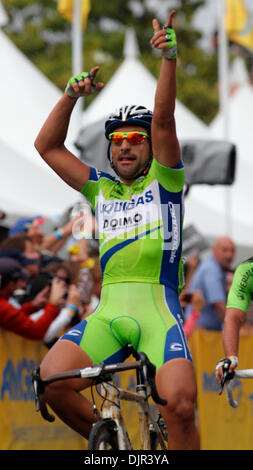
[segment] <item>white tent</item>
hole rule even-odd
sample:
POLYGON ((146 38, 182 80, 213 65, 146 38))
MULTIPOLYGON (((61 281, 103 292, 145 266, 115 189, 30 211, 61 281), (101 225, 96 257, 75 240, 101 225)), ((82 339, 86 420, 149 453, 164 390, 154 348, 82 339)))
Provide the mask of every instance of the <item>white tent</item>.
MULTIPOLYGON (((22 215, 34 215, 39 213, 47 217, 51 217, 62 212, 77 200, 78 194, 66 185, 46 164, 40 157, 34 147, 34 141, 47 116, 62 94, 16 47, 0 29, 0 61, 1 65, 0 92, 0 208, 8 214, 10 212, 22 215)), ((71 126, 67 146, 71 147, 76 134, 71 126)))
POLYGON ((2 5, 2 1, 0 0, 0 27, 6 25, 8 22, 8 17, 6 12, 5 11, 5 10, 2 5))
MULTIPOLYGON (((95 123, 108 115, 118 107, 127 104, 141 104, 152 110, 154 105, 155 92, 157 83, 154 77, 144 66, 138 59, 138 47, 135 36, 134 31, 131 29, 127 30, 124 51, 124 60, 109 82, 105 86, 104 88, 94 100, 83 114, 83 125, 84 127, 92 123, 95 123)), ((178 137, 186 139, 189 138, 204 138, 208 136, 208 131, 207 126, 203 123, 181 103, 177 99, 175 115, 177 126, 178 137)))
MULTIPOLYGON (((33 215, 52 216, 57 215, 56 208, 63 210, 62 203, 62 194, 57 188, 57 182, 54 176, 48 172, 44 167, 40 168, 31 161, 22 157, 16 150, 9 147, 0 138, 1 160, 1 170, 0 174, 1 190, 1 196, 0 203, 1 207, 5 212, 8 207, 8 212, 17 215, 33 215)), ((71 200, 65 199, 65 204, 69 207, 71 200)), ((62 215, 61 211, 58 215, 62 215)))
MULTIPOLYGON (((253 128, 251 115, 253 107, 253 88, 248 83, 246 76, 241 68, 242 74, 237 75, 238 87, 229 100, 229 132, 230 140, 236 145, 237 151, 236 177, 234 183, 231 187, 217 186, 213 187, 207 186, 200 186, 192 187, 189 195, 186 201, 186 221, 190 221, 196 225, 204 234, 214 236, 227 234, 226 221, 227 214, 229 218, 230 225, 228 234, 234 239, 237 244, 252 246, 253 220, 253 212, 252 208, 253 192, 252 178, 253 172, 253 160, 252 137, 253 128)), ((223 139, 223 116, 220 112, 210 125, 210 138, 217 139, 223 139)))

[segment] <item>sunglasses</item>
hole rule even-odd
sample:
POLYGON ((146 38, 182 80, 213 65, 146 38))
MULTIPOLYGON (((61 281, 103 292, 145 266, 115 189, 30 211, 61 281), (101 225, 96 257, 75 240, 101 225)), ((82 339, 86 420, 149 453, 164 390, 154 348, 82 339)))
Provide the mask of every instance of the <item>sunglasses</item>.
POLYGON ((110 134, 109 135, 109 139, 113 144, 120 145, 122 144, 124 139, 127 139, 127 142, 132 145, 136 145, 145 142, 148 138, 148 134, 147 134, 143 132, 131 131, 133 132, 114 132, 110 134))

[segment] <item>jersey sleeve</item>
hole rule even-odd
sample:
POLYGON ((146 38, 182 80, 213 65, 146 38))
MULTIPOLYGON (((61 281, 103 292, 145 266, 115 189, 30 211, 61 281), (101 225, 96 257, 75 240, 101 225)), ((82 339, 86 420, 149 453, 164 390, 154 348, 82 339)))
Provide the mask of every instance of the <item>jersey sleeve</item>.
POLYGON ((248 308, 251 300, 251 294, 253 291, 253 263, 243 263, 238 266, 235 272, 232 284, 229 291, 227 302, 227 308, 235 308, 247 313, 248 308))
POLYGON ((185 181, 185 175, 183 162, 182 159, 176 167, 167 167, 161 164, 154 158, 151 167, 150 171, 152 176, 157 179, 160 184, 168 191, 173 193, 180 192, 183 188, 185 181))
POLYGON ((91 167, 90 170, 90 174, 88 182, 85 185, 81 190, 81 193, 88 199, 92 206, 92 209, 95 210, 96 200, 96 196, 98 196, 99 190, 99 183, 101 176, 101 172, 99 171, 95 168, 91 167))

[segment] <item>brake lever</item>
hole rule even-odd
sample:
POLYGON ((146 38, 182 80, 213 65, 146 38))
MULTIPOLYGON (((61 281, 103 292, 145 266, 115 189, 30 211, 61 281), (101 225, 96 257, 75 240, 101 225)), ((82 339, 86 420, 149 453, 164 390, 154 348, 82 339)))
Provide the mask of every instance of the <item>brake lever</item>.
POLYGON ((49 413, 44 399, 44 395, 45 387, 42 380, 40 376, 40 368, 38 367, 32 371, 32 382, 34 394, 35 404, 35 408, 38 413, 39 410, 41 414, 44 419, 50 422, 54 422, 55 418, 52 414, 49 413))
POLYGON ((221 379, 219 395, 223 394, 222 393, 226 382, 232 380, 234 376, 234 371, 230 372, 229 373, 229 368, 231 364, 231 360, 227 358, 227 359, 224 360, 223 369, 223 378, 221 379))

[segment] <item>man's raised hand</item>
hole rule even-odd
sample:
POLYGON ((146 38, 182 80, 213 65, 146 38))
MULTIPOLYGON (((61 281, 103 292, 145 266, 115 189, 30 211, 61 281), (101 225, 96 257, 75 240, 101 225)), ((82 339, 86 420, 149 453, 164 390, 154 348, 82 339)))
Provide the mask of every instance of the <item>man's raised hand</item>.
POLYGON ((175 31, 172 27, 172 20, 176 10, 172 10, 169 14, 167 18, 166 22, 163 28, 161 30, 159 23, 157 19, 153 19, 152 26, 153 26, 154 34, 150 42, 151 42, 152 47, 156 48, 162 51, 162 55, 169 60, 177 58, 177 44, 175 31))
POLYGON ((104 86, 103 82, 94 83, 94 80, 99 69, 99 67, 97 66, 90 70, 90 72, 83 72, 70 78, 66 87, 65 91, 70 98, 78 98, 82 96, 88 96, 95 93, 100 91, 104 86))

